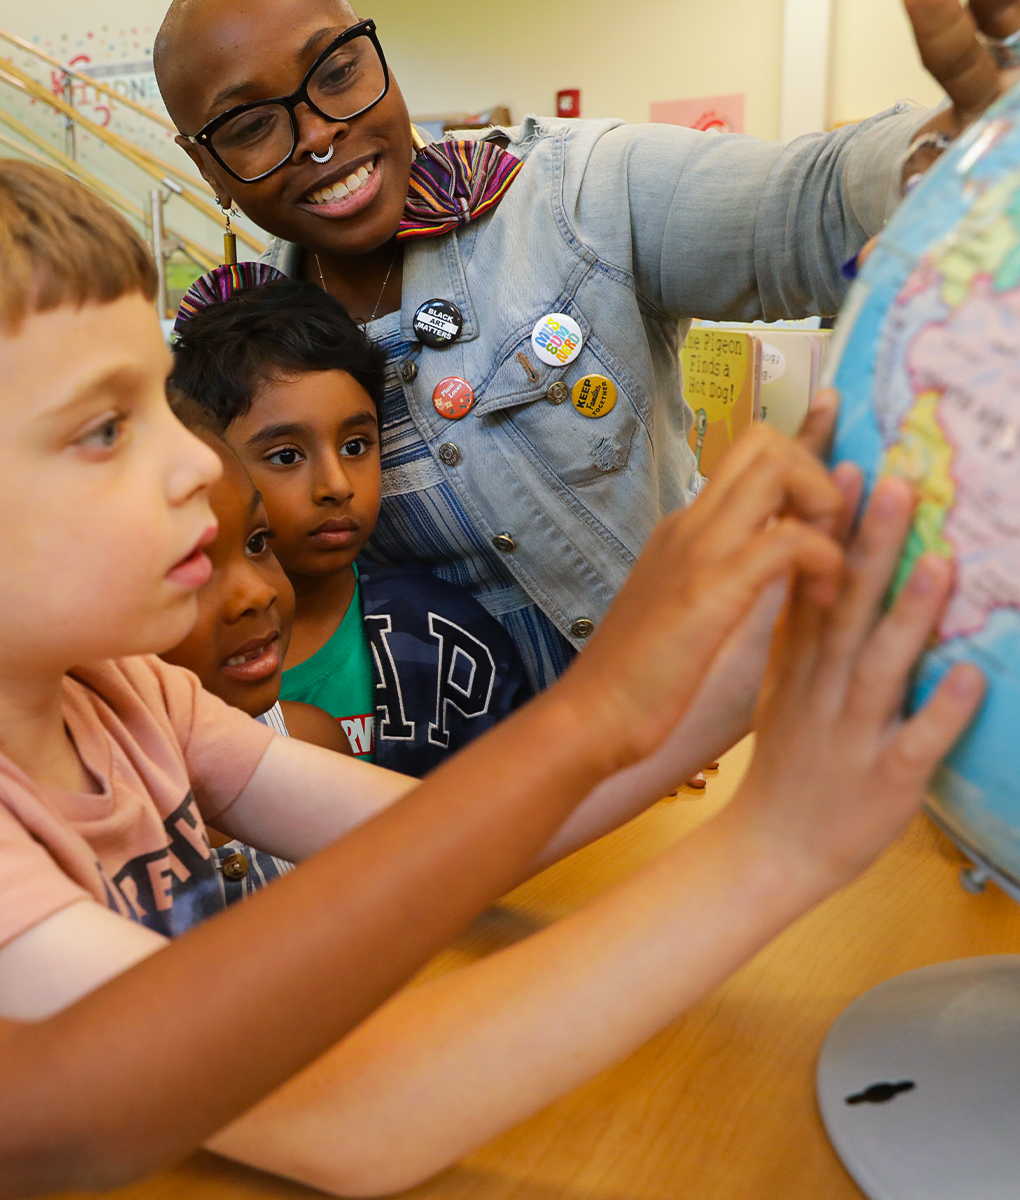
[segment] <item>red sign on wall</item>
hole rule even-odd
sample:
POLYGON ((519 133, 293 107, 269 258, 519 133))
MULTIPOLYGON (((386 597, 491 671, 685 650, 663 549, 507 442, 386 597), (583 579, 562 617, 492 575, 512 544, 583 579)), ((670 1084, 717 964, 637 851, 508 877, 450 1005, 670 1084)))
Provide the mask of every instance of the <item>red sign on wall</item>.
POLYGON ((745 128, 745 94, 731 94, 726 95, 658 102, 650 104, 650 122, 663 123, 675 124, 704 131, 743 133, 745 128))
POLYGON ((556 97, 557 104, 556 109, 557 116, 569 118, 579 118, 581 114, 581 94, 580 89, 565 89, 557 92, 556 97))

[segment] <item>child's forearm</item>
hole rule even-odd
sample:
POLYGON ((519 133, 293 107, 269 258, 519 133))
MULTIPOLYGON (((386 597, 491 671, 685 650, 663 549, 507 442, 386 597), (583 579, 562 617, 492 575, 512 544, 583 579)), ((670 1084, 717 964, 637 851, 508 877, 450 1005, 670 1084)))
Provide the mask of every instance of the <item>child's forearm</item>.
POLYGON ((821 610, 797 584, 773 664, 777 681, 759 708, 757 751, 745 781, 725 811, 662 859, 561 925, 446 980, 401 998, 264 1107, 276 1117, 260 1129, 254 1114, 215 1141, 230 1152, 337 1191, 377 1193, 413 1183, 622 1056, 713 986, 796 916, 865 867, 915 812, 926 781, 975 711, 983 689, 974 668, 954 667, 922 710, 905 723, 900 715, 905 681, 942 609, 952 578, 946 562, 926 555, 888 613, 878 617, 913 513, 912 496, 901 482, 880 483, 852 544, 845 577, 831 611, 821 610))
POLYGON ((540 870, 619 826, 671 792, 733 746, 750 731, 755 706, 764 675, 774 626, 786 594, 786 580, 780 580, 764 592, 746 618, 722 646, 682 720, 654 754, 601 783, 569 817, 540 854, 532 869, 540 870))
POLYGON ((799 872, 757 843, 748 824, 723 814, 633 877, 571 917, 521 943, 390 1002, 325 1057, 213 1140, 210 1147, 246 1162, 343 1195, 385 1194, 411 1187, 628 1054, 711 989, 836 883, 813 866, 799 872))
POLYGON ((537 701, 437 772, 405 801, 370 821, 255 898, 198 928, 49 1020, 34 1025, 0 1024, 0 1093, 10 1101, 0 1125, 0 1196, 13 1197, 61 1188, 110 1186, 174 1159, 238 1115, 349 1031, 490 901, 518 879, 573 805, 606 773, 609 738, 594 747, 584 721, 553 698, 537 701), (208 1085, 208 1063, 226 1063, 213 1088, 208 1085), (87 1089, 63 1085, 68 1075, 90 1081, 87 1089), (158 1080, 159 1104, 149 1093, 158 1080))
POLYGON ((844 503, 840 492, 808 453, 761 427, 739 440, 699 504, 663 520, 596 634, 562 682, 440 768, 409 795, 249 901, 188 934, 62 1012, 34 1026, 0 1025, 0 1090, 10 1112, 0 1123, 0 1198, 71 1187, 108 1187, 175 1158, 229 1122, 348 1032, 491 900, 523 876, 578 802, 606 777, 655 751, 680 720, 717 652, 771 583, 797 574, 807 597, 832 603, 843 569, 843 553, 824 530, 835 528, 844 503), (211 1088, 208 1063, 228 1064, 211 1088))

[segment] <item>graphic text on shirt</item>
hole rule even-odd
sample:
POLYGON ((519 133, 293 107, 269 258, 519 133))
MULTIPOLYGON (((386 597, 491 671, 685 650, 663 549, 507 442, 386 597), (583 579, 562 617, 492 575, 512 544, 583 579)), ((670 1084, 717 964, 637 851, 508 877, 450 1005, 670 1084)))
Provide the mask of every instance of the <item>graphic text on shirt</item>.
POLYGON ((111 881, 103 874, 109 908, 167 937, 178 936, 224 908, 223 894, 203 822, 193 795, 190 791, 180 806, 166 817, 163 823, 169 843, 160 849, 136 857, 127 862, 111 881))
POLYGON ((364 714, 366 715, 343 717, 338 719, 348 739, 354 755, 370 754, 374 752, 375 746, 375 714, 364 714))
MULTIPOLYGON (((428 724, 428 742, 446 749, 450 744, 448 718, 451 707, 470 720, 488 713, 497 672, 494 658, 490 647, 456 623, 431 611, 427 614, 429 632, 437 644, 434 718, 428 724)), ((415 722, 408 719, 395 657, 388 636, 393 632, 390 614, 378 614, 365 616, 365 627, 371 644, 376 671, 377 711, 380 715, 379 741, 412 741, 415 736, 415 722)))

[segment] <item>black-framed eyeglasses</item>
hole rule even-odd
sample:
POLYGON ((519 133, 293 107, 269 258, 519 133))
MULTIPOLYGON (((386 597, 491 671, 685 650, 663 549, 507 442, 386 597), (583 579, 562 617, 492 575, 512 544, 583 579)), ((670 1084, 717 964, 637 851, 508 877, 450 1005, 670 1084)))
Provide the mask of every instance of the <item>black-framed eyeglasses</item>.
POLYGON ((353 120, 378 104, 389 91, 390 76, 373 20, 367 19, 351 27, 328 44, 309 69, 298 88, 291 95, 241 104, 215 117, 193 135, 185 135, 191 143, 203 146, 234 179, 251 184, 267 177, 291 159, 300 137, 295 109, 303 103, 326 121, 338 123, 353 120))

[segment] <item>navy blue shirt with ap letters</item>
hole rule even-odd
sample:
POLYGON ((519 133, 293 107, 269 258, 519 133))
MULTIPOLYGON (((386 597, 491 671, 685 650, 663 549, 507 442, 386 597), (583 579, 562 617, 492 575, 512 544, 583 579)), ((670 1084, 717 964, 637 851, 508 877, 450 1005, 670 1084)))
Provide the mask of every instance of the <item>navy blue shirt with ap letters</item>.
POLYGON ((361 558, 358 562, 365 628, 376 672, 375 763, 420 778, 450 754, 492 727, 531 697, 531 688, 514 642, 497 621, 468 593, 415 565, 384 565, 361 558))

